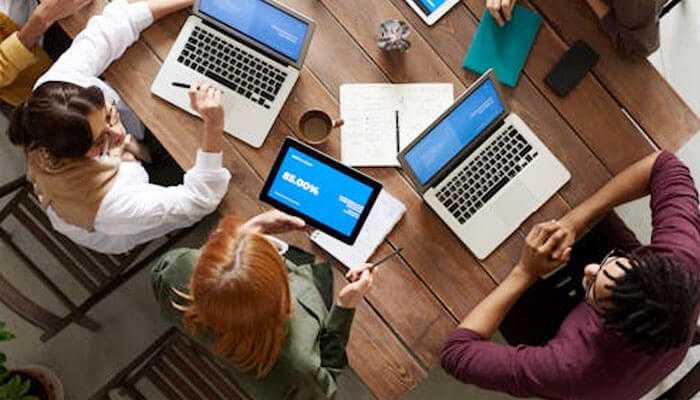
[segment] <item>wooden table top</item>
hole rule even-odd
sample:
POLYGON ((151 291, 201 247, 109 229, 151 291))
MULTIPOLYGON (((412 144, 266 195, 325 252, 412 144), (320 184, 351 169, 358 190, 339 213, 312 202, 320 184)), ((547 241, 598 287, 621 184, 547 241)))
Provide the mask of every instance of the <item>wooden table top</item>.
MULTIPOLYGON (((393 259, 378 275, 373 291, 358 310, 349 345, 350 364, 378 399, 396 399, 425 379, 428 370, 439 365, 439 351, 443 341, 460 320, 504 278, 516 261, 525 234, 537 222, 557 218, 589 196, 616 173, 656 148, 675 150, 700 129, 700 120, 648 62, 621 59, 601 31, 584 1, 521 0, 521 4, 536 10, 546 19, 516 89, 501 87, 505 99, 571 172, 573 180, 539 210, 491 256, 480 263, 423 203, 400 170, 388 167, 363 170, 383 183, 386 189, 406 204, 408 213, 376 253, 385 254, 397 247, 405 247, 401 257, 393 259), (558 98, 543 83, 544 76, 570 45, 578 39, 585 39, 602 56, 599 63, 567 98, 558 98)), ((402 0, 281 0, 288 5, 313 18, 318 24, 301 76, 262 149, 254 149, 233 138, 225 140, 225 163, 233 177, 221 210, 247 218, 265 209, 256 199, 284 137, 297 134, 299 116, 310 108, 322 108, 337 117, 340 85, 346 83, 395 82, 450 82, 458 95, 478 77, 462 68, 463 59, 484 9, 484 0, 464 0, 433 27, 426 26, 402 0), (406 54, 387 54, 376 47, 375 38, 380 22, 394 18, 405 20, 412 29, 412 47, 406 54)), ((201 122, 150 94, 149 88, 188 14, 183 12, 156 23, 103 75, 185 169, 192 165, 201 134, 201 122)), ((96 0, 86 11, 61 23, 73 37, 85 24, 89 16, 99 12, 106 0, 96 0)), ((320 149, 334 156, 340 156, 340 139, 337 134, 320 149)), ((291 237, 294 242, 323 256, 321 251, 303 238, 291 237)), ((344 283, 341 274, 336 274, 336 287, 344 283)))

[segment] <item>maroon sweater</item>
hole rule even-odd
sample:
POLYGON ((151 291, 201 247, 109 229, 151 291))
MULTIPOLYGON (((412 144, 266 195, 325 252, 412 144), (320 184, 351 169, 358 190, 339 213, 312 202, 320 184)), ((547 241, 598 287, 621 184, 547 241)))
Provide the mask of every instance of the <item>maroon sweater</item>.
MULTIPOLYGON (((488 389, 507 392, 515 396, 526 397, 535 396, 548 399, 636 400, 652 389, 681 363, 690 345, 691 337, 685 345, 662 354, 651 356, 633 350, 623 338, 605 329, 601 318, 587 303, 582 302, 568 316, 553 339, 541 347, 503 345, 489 341, 469 329, 458 329, 447 339, 442 354, 442 366, 459 380, 488 389)), ((698 210, 698 195, 688 169, 672 154, 665 152, 658 157, 653 168, 650 185, 653 230, 651 245, 642 247, 629 231, 621 233, 620 243, 614 243, 616 247, 629 251, 651 251, 673 257, 696 276, 700 273, 700 216, 698 210)))

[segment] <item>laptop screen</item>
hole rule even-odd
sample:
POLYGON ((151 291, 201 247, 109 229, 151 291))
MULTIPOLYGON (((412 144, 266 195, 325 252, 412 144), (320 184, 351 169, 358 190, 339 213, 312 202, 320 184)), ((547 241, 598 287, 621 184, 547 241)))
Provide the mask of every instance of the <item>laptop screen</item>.
POLYGON ((422 186, 430 180, 462 150, 472 142, 481 132, 498 118, 504 111, 504 106, 501 102, 496 88, 491 79, 487 79, 468 96, 464 97, 458 105, 440 122, 430 131, 424 134, 418 142, 403 157, 422 186))
POLYGON ((199 11, 234 29, 244 35, 270 48, 295 62, 301 57, 305 42, 310 30, 309 24, 293 15, 262 0, 199 0, 199 11))

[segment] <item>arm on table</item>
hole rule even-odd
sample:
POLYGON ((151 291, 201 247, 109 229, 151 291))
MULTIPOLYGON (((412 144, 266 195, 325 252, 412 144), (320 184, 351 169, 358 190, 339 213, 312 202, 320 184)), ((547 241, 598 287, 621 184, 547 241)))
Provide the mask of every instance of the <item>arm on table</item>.
POLYGON ((505 280, 491 293, 474 308, 460 324, 459 328, 470 330, 484 338, 490 338, 498 328, 508 312, 525 291, 541 276, 550 272, 569 259, 571 249, 567 247, 559 258, 554 258, 553 253, 565 238, 565 234, 557 222, 549 222, 536 225, 527 236, 518 264, 513 268, 505 280))
POLYGON ((76 36, 70 48, 57 61, 47 74, 74 73, 78 72, 87 76, 99 76, 139 38, 140 33, 158 19, 168 14, 184 8, 192 4, 192 0, 152 0, 129 3, 125 0, 116 0, 105 7, 102 14, 91 18, 84 30, 76 36))
POLYGON ((652 212, 652 237, 650 247, 656 251, 681 255, 687 267, 697 270, 700 266, 700 219, 698 193, 689 170, 681 161, 672 154, 667 152, 662 152, 653 165, 649 184, 651 195, 650 205, 652 212))
POLYGON ((473 309, 461 323, 458 328, 448 339, 443 347, 441 359, 443 368, 463 382, 494 390, 505 391, 517 396, 537 396, 550 397, 567 386, 561 386, 562 372, 557 361, 557 350, 550 346, 538 347, 516 347, 500 345, 488 341, 498 328, 506 314, 527 289, 541 276, 546 274, 568 260, 571 251, 568 247, 559 259, 553 258, 553 251, 558 248, 565 237, 557 222, 549 222, 536 225, 528 235, 519 261, 504 281, 488 296, 473 309))
POLYGON ((336 301, 323 323, 322 329, 319 336, 321 357, 321 365, 315 377, 316 382, 322 389, 326 398, 332 398, 337 389, 335 381, 337 377, 348 365, 346 350, 356 306, 371 289, 373 281, 373 272, 365 269, 359 276, 350 277, 351 282, 340 290, 336 301))
POLYGON ((134 188, 122 196, 112 199, 104 209, 100 209, 95 229, 108 235, 127 235, 136 234, 170 224, 175 229, 190 226, 215 210, 227 192, 231 175, 227 169, 222 166, 222 153, 209 153, 199 150, 196 157, 195 166, 185 173, 183 185, 165 187, 152 184, 145 184, 134 188))
POLYGON ((599 19, 603 19, 607 15, 610 13, 610 6, 603 0, 586 0, 589 6, 599 19))
POLYGON ((32 12, 27 22, 15 33, 6 38, 0 45, 0 87, 5 87, 13 83, 19 74, 24 70, 35 63, 38 59, 34 52, 35 47, 41 38, 53 23, 74 13, 89 3, 92 0, 44 0, 32 12))
POLYGON ((224 113, 221 103, 221 92, 208 85, 198 85, 189 92, 192 108, 200 113, 204 122, 204 132, 201 149, 197 151, 195 166, 185 174, 183 185, 165 187, 149 184, 143 186, 135 193, 131 192, 111 202, 111 207, 99 215, 99 230, 104 233, 118 235, 135 234, 168 224, 178 227, 190 226, 215 210, 227 192, 231 174, 223 165, 223 129, 224 113))
MULTIPOLYGON (((650 182, 653 167, 660 153, 658 152, 650 155, 630 166, 613 178, 594 194, 578 206, 567 213, 559 222, 569 236, 564 241, 564 246, 571 246, 576 238, 580 236, 586 228, 591 226, 619 205, 641 198, 649 194, 650 182)), ((559 254, 555 250, 555 255, 559 254)))
POLYGON ((587 0, 587 2, 600 21, 601 27, 614 42, 615 46, 624 53, 632 55, 646 56, 658 48, 659 42, 658 13, 660 0, 613 0, 609 6, 605 0, 587 0))
POLYGON ((441 353, 441 366, 449 373, 462 382, 490 390, 505 392, 518 397, 559 398, 572 398, 569 388, 570 366, 563 361, 568 350, 563 342, 549 343, 542 347, 526 346, 510 346, 486 340, 475 332, 465 329, 457 329, 447 339, 441 353))
POLYGON ((6 87, 12 84, 20 73, 27 68, 35 63, 38 59, 34 52, 29 49, 24 45, 19 37, 19 33, 14 33, 0 43, 0 88, 6 87))

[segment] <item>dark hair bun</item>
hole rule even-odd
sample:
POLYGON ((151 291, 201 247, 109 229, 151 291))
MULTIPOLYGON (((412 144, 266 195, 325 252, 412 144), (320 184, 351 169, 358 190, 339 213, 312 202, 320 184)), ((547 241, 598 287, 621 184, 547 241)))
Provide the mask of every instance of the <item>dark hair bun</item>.
POLYGON ((93 145, 93 135, 88 119, 88 115, 105 107, 104 98, 101 90, 97 87, 93 86, 86 88, 66 82, 55 82, 51 81, 43 84, 36 89, 28 100, 17 108, 12 117, 8 133, 11 142, 28 150, 32 150, 39 147, 44 148, 57 158, 75 158, 85 156, 93 145))
POLYGON ((11 117, 9 126, 7 132, 9 139, 11 143, 18 146, 27 147, 31 145, 34 141, 34 139, 29 131, 25 128, 26 102, 23 102, 15 109, 11 117))

